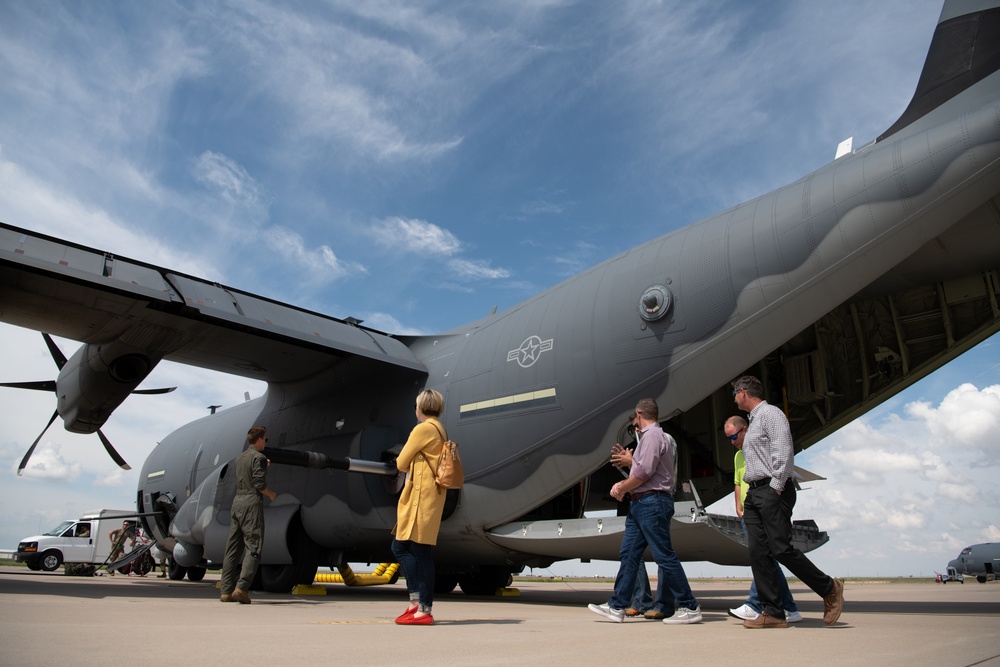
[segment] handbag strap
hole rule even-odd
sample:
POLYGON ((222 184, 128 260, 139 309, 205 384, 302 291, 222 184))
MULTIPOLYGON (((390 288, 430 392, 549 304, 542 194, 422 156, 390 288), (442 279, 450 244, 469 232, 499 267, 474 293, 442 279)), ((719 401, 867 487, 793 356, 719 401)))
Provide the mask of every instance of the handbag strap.
POLYGON ((443 434, 440 428, 438 428, 437 424, 433 423, 432 424, 438 432, 442 439, 442 442, 446 442, 447 438, 445 434, 443 434))

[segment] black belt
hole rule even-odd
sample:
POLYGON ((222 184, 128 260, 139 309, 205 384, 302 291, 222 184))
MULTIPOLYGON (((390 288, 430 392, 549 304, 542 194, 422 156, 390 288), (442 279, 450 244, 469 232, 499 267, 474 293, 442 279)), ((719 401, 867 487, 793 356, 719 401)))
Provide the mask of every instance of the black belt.
POLYGON ((768 477, 761 479, 747 482, 749 488, 752 489, 757 488, 761 486, 770 485, 772 478, 768 477))
POLYGON ((631 500, 635 501, 644 496, 653 494, 657 494, 670 495, 667 491, 654 490, 640 492, 638 493, 634 492, 630 492, 631 500))

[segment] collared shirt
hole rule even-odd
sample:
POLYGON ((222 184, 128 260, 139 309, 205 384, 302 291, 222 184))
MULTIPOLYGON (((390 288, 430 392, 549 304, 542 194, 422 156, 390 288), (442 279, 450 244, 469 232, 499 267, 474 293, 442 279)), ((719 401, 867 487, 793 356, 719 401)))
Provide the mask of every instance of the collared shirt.
POLYGON ((676 483, 674 477, 676 446, 674 439, 663 431, 658 423, 654 423, 639 432, 639 443, 634 452, 630 475, 643 482, 631 492, 637 494, 653 491, 660 491, 672 494, 676 483))
POLYGON ((770 486, 780 492, 793 473, 794 455, 794 448, 788 421, 781 409, 762 400, 749 414, 749 421, 742 450, 746 461, 746 471, 743 478, 747 483, 771 477, 770 486))

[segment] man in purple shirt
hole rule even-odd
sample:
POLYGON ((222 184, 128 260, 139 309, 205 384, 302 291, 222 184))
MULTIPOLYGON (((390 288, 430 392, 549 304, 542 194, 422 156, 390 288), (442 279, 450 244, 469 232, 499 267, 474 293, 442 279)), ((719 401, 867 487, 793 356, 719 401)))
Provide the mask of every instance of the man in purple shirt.
POLYGON ((751 629, 786 628, 787 624, 780 596, 774 559, 824 599, 824 623, 831 626, 840 617, 843 601, 843 583, 820 571, 792 542, 791 514, 796 500, 796 489, 792 480, 794 449, 788 421, 782 409, 767 403, 763 398, 763 386, 758 378, 744 375, 733 383, 733 396, 737 407, 749 414, 749 424, 744 436, 743 451, 746 464, 744 479, 749 487, 744 504, 744 522, 748 534, 751 565, 763 612, 755 619, 745 620, 743 626, 751 629))
POLYGON ((664 624, 688 624, 701 622, 702 616, 683 569, 671 545, 670 524, 674 511, 673 493, 676 486, 676 444, 672 437, 663 432, 658 422, 658 406, 653 398, 640 399, 635 411, 640 435, 633 457, 629 477, 612 486, 611 495, 620 502, 627 492, 631 497, 620 553, 620 568, 616 578, 613 594, 606 604, 587 606, 590 610, 615 622, 622 622, 634 589, 638 568, 644 567, 642 556, 648 545, 660 572, 654 608, 664 613, 664 624), (675 603, 679 606, 675 614, 675 603))

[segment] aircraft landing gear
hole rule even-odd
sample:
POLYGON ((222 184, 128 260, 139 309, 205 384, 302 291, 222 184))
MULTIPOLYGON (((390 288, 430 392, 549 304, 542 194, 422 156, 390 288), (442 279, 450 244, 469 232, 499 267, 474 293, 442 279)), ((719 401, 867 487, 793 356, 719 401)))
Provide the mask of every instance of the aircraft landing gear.
POLYGON ((168 561, 168 575, 171 580, 176 581, 183 580, 188 571, 188 568, 180 565, 171 557, 168 561))
POLYGON ((252 588, 277 593, 288 593, 298 584, 311 585, 315 579, 321 556, 320 547, 308 537, 297 513, 290 522, 287 531, 287 545, 293 561, 291 564, 282 564, 260 565, 252 588))
POLYGON ((436 573, 434 591, 436 595, 443 595, 451 593, 455 589, 458 584, 459 579, 457 575, 436 573))
POLYGON ((497 589, 509 586, 513 581, 512 575, 508 568, 501 566, 484 566, 477 571, 461 576, 458 581, 459 585, 464 593, 468 595, 493 595, 497 589))

